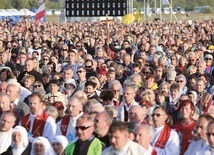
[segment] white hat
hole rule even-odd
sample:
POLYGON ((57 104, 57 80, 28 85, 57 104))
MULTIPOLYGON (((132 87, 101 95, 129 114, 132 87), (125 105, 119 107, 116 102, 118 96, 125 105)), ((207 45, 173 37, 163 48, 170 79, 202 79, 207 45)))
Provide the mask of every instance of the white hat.
POLYGON ((72 84, 76 89, 76 81, 73 79, 68 79, 64 84, 64 85, 67 84, 72 84))

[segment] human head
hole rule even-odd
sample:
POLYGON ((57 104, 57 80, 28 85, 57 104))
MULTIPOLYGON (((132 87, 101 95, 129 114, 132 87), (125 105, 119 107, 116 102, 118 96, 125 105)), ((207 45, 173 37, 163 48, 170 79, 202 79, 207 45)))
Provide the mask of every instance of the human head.
POLYGON ((128 113, 128 117, 130 122, 139 123, 141 123, 145 117, 146 115, 146 107, 142 107, 138 105, 132 105, 129 109, 128 113))
POLYGON ((165 125, 165 122, 168 116, 166 114, 165 110, 160 107, 155 107, 157 108, 154 108, 152 115, 154 126, 154 127, 159 128, 157 127, 161 127, 165 125))
POLYGON ((203 60, 199 60, 197 63, 197 69, 198 73, 203 74, 204 74, 206 67, 206 62, 203 60))
POLYGON ((149 149, 150 144, 152 141, 154 135, 153 128, 151 126, 144 124, 143 125, 139 125, 135 130, 135 132, 136 138, 135 136, 135 141, 147 150, 149 149))
POLYGON ((36 137, 33 142, 32 145, 31 154, 34 155, 53 155, 54 153, 53 148, 52 148, 50 143, 47 138, 43 137, 36 137))
POLYGON ((58 91, 60 86, 60 82, 57 80, 54 79, 50 81, 49 90, 50 88, 50 93, 52 94, 56 94, 58 91))
POLYGON ((109 88, 113 91, 114 97, 115 99, 119 99, 120 94, 121 96, 121 92, 120 88, 122 87, 120 82, 118 80, 114 80, 109 83, 109 88))
POLYGON ((63 74, 62 74, 63 76, 63 80, 64 82, 67 81, 67 80, 72 78, 73 76, 73 72, 71 68, 72 67, 68 67, 63 70, 63 74))
POLYGON ((92 134, 94 131, 94 122, 92 118, 90 116, 86 115, 84 115, 80 116, 77 120, 75 130, 76 128, 76 134, 77 136, 81 141, 85 141, 91 138, 92 134))
POLYGON ((193 115, 195 112, 195 107, 192 101, 188 99, 186 100, 182 100, 180 103, 178 110, 179 110, 181 115, 182 115, 184 119, 192 119, 193 115))
POLYGON ((129 139, 128 136, 129 138, 128 132, 128 128, 125 123, 120 121, 115 121, 117 122, 114 122, 110 125, 109 132, 110 141, 112 145, 112 147, 116 150, 123 148, 127 143, 129 139))
POLYGON ((96 89, 96 83, 95 83, 91 81, 87 81, 85 84, 84 92, 88 95, 86 96, 90 96, 93 92, 94 93, 96 89))
POLYGON ((43 103, 43 96, 39 93, 36 92, 32 93, 29 97, 29 103, 30 113, 34 115, 38 114, 43 108, 44 104, 43 103))
POLYGON ((81 101, 78 97, 73 97, 69 99, 68 106, 68 112, 71 117, 74 117, 80 114, 83 110, 83 105, 81 101))
POLYGON ((135 99, 136 92, 135 87, 137 86, 132 85, 134 86, 126 86, 124 89, 124 99, 127 104, 131 104, 135 99))
POLYGON ((5 111, 2 115, 0 121, 0 131, 3 132, 8 132, 11 128, 12 130, 12 128, 15 124, 17 118, 16 114, 12 111, 5 111))
POLYGON ((20 94, 20 90, 19 87, 18 87, 14 84, 9 84, 6 88, 6 92, 9 96, 10 97, 10 101, 13 102, 18 98, 19 98, 20 94))
POLYGON ((9 58, 9 52, 5 51, 4 50, 1 54, 1 59, 3 63, 7 62, 9 58))
POLYGON ((34 68, 34 61, 31 59, 27 59, 25 62, 25 68, 27 72, 29 72, 33 70, 34 68))
POLYGON ((207 129, 207 136, 209 145, 213 150, 214 146, 214 121, 212 121, 208 124, 207 129))
POLYGON ((27 76, 23 77, 22 82, 23 83, 25 88, 30 89, 33 84, 35 81, 35 77, 31 75, 25 75, 27 76))
POLYGON ((198 78, 196 84, 196 89, 198 93, 203 93, 205 89, 206 85, 206 83, 204 79, 202 78, 198 78))
POLYGON ((1 82, 5 82, 12 78, 16 78, 15 77, 13 73, 10 68, 6 67, 7 68, 2 68, 0 72, 0 80, 1 82))
POLYGON ((68 145, 69 144, 67 138, 65 136, 61 135, 56 135, 58 136, 55 136, 52 142, 52 146, 54 150, 54 151, 57 155, 61 155, 64 151, 68 145))
POLYGON ((3 112, 10 110, 10 104, 11 104, 9 95, 3 92, 1 92, 0 95, 0 110, 3 112))
POLYGON ((183 89, 181 90, 183 90, 186 84, 186 77, 183 75, 181 74, 176 77, 176 82, 181 86, 179 87, 183 89))
POLYGON ((29 144, 28 136, 27 131, 24 127, 20 126, 17 126, 13 129, 12 134, 12 145, 11 143, 12 148, 15 147, 20 147, 27 148, 27 147, 29 144))
POLYGON ((7 82, 1 82, 0 87, 0 92, 6 92, 6 88, 8 84, 7 82))

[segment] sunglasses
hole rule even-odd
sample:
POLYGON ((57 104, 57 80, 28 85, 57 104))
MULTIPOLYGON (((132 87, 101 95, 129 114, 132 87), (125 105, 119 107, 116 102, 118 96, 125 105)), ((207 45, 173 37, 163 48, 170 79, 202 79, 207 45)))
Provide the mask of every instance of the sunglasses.
POLYGON ((143 74, 149 75, 151 73, 149 72, 143 72, 143 74))
POLYGON ((75 128, 77 132, 79 130, 77 129, 83 130, 83 131, 93 126, 76 126, 75 128))
POLYGON ((154 117, 157 116, 155 117, 160 117, 161 115, 165 115, 163 114, 153 114, 150 116, 154 117))
POLYGON ((85 66, 85 68, 91 68, 93 66, 85 66))
POLYGON ((210 58, 205 58, 205 60, 213 60, 210 58))
POLYGON ((214 133, 207 133, 207 136, 210 137, 211 135, 214 136, 214 133))
POLYGON ((43 59, 44 61, 48 61, 50 59, 43 59))
POLYGON ((85 71, 77 71, 77 73, 81 73, 85 71))
POLYGON ((34 85, 34 87, 41 87, 41 85, 34 85))
POLYGON ((180 80, 182 81, 175 81, 178 83, 182 83, 184 81, 180 80))

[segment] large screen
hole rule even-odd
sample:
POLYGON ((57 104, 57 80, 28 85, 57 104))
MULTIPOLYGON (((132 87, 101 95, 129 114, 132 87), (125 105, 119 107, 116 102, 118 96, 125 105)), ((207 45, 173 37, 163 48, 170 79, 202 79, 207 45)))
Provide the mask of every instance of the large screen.
POLYGON ((93 17, 94 16, 104 16, 107 14, 110 16, 122 16, 126 14, 127 12, 127 0, 66 0, 65 6, 66 10, 66 16, 69 17, 74 17, 89 16, 93 17))

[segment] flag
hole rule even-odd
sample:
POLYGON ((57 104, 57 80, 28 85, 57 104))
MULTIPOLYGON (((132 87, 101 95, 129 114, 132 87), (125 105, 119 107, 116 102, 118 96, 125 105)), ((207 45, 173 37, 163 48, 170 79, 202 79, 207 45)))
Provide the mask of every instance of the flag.
POLYGON ((162 0, 162 5, 168 5, 169 4, 168 0, 162 0))
POLYGON ((137 7, 136 12, 136 18, 138 22, 141 21, 141 15, 139 9, 137 7))
POLYGON ((151 13, 152 15, 151 10, 151 9, 148 3, 147 6, 147 16, 151 17, 151 13))
POLYGON ((43 18, 45 14, 45 0, 39 0, 39 3, 40 5, 36 12, 36 21, 37 21, 43 18))

